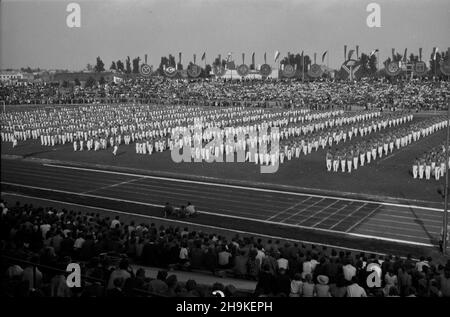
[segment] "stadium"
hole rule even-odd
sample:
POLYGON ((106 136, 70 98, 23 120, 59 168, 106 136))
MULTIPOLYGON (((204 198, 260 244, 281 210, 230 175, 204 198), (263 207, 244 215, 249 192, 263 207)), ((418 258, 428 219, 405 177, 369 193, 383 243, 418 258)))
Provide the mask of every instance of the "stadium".
MULTIPOLYGON (((450 50, 443 41, 433 47, 401 50, 346 45, 343 41, 337 53, 326 49, 316 54, 312 48, 295 52, 272 49, 248 54, 203 52, 187 57, 182 53, 162 57, 152 65, 147 52, 133 59, 112 59, 108 71, 100 55, 86 70, 54 71, 47 69, 5 69, 15 58, 3 53, 0 88, 1 122, 1 292, 3 297, 214 297, 219 293, 226 297, 450 297, 450 227, 448 223, 450 151, 450 50), (338 61, 337 68, 329 64, 330 54, 338 61)), ((13 3, 4 7, 14 12, 13 3)))

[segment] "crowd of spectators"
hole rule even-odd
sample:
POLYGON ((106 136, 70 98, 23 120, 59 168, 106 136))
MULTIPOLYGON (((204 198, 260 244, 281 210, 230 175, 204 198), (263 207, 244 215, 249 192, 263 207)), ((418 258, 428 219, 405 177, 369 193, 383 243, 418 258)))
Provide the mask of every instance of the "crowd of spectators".
POLYGON ((231 239, 217 234, 189 230, 185 228, 123 221, 119 216, 111 217, 89 212, 78 212, 61 209, 37 207, 17 202, 13 207, 2 201, 0 207, 2 211, 1 222, 2 281, 0 289, 4 296, 109 296, 113 297, 132 296, 172 296, 187 297, 212 296, 211 290, 221 290, 228 296, 242 296, 235 286, 218 283, 211 285, 199 285, 193 280, 179 282, 175 274, 170 274, 170 270, 175 269, 190 271, 210 272, 219 278, 229 276, 256 281, 256 288, 250 296, 320 297, 355 297, 376 296, 387 297, 406 296, 429 297, 450 297, 450 260, 445 266, 437 263, 431 258, 421 257, 418 262, 409 256, 405 259, 397 256, 357 253, 275 240, 264 240, 253 237, 235 235, 231 239), (82 264, 83 284, 81 288, 67 288, 65 266, 74 261, 82 264), (381 286, 370 288, 367 282, 370 273, 367 268, 375 265, 381 277, 381 286), (132 269, 130 263, 161 268, 155 280, 148 277, 143 267, 132 269))
POLYGON ((178 79, 169 79, 162 77, 128 79, 118 84, 112 83, 97 84, 91 87, 73 86, 61 87, 57 84, 42 83, 0 84, 0 100, 8 104, 58 104, 81 103, 139 101, 147 103, 184 103, 202 105, 248 105, 261 106, 276 105, 283 106, 298 105, 305 106, 315 109, 329 105, 337 106, 348 105, 382 107, 399 107, 423 110, 437 110, 445 108, 445 95, 450 91, 448 82, 431 81, 423 80, 390 82, 386 80, 364 80, 356 82, 318 81, 304 82, 272 79, 263 81, 259 80, 227 80, 205 79, 193 81, 178 79))

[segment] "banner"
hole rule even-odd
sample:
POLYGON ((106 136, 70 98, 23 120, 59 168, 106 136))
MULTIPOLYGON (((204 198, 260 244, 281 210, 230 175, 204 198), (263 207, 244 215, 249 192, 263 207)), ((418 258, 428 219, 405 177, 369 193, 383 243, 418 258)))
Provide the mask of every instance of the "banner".
POLYGON ((150 76, 152 72, 152 67, 149 65, 145 63, 141 65, 140 70, 140 74, 143 76, 150 76))
POLYGON ((191 64, 188 66, 187 73, 190 77, 195 78, 199 77, 201 73, 201 67, 195 64, 191 64))
POLYGON ((203 62, 206 58, 206 52, 204 52, 201 58, 201 59, 203 62))
POLYGON ((418 76, 423 76, 427 74, 427 68, 426 63, 422 61, 419 61, 414 64, 414 69, 413 67, 414 73, 418 76))
POLYGON ((399 75, 401 71, 401 69, 398 62, 391 62, 387 65, 386 70, 386 74, 393 77, 399 75))
POLYGON ((266 64, 262 64, 260 68, 260 72, 261 76, 266 77, 267 77, 272 73, 272 69, 270 65, 266 64))
POLYGON ((284 77, 291 78, 295 76, 296 71, 294 66, 290 64, 286 64, 288 65, 284 65, 284 68, 282 74, 284 77))
POLYGON ((237 67, 237 71, 238 75, 239 75, 243 77, 247 75, 248 74, 250 69, 249 68, 246 64, 242 64, 237 67))
POLYGON ((224 75, 225 75, 226 71, 224 67, 220 64, 220 65, 213 66, 213 72, 216 76, 221 77, 224 75))
POLYGON ((174 67, 170 66, 166 68, 165 68, 164 72, 166 76, 172 78, 176 76, 177 74, 177 69, 174 67))
POLYGON ((320 65, 316 64, 312 64, 309 71, 308 70, 308 75, 311 77, 316 78, 321 77, 323 73, 323 71, 320 65))

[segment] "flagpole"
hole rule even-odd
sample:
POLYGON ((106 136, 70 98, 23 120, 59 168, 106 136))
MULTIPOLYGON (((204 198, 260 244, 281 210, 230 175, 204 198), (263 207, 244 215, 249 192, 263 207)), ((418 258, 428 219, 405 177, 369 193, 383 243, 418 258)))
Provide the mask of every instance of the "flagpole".
POLYGON ((304 81, 304 54, 302 54, 302 84, 304 81))
POLYGON ((444 210, 443 221, 443 235, 442 239, 443 243, 443 254, 446 255, 447 253, 447 249, 448 243, 447 239, 448 229, 447 231, 448 219, 449 187, 449 177, 448 175, 450 171, 448 168, 449 157, 450 122, 450 96, 447 94, 447 104, 448 108, 447 119, 447 125, 446 148, 446 167, 447 167, 445 175, 446 175, 445 188, 444 210))

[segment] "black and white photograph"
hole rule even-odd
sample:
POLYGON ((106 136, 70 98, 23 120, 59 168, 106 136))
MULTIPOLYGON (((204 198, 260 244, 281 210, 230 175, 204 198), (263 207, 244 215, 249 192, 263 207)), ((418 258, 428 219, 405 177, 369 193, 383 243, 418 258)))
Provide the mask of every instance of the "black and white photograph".
POLYGON ((308 301, 301 297, 315 297, 309 304, 320 305, 318 298, 371 298, 406 297, 448 299, 450 295, 450 226, 449 222, 450 122, 450 0, 0 0, 0 116, 1 144, 0 293, 1 298, 101 298, 113 304, 115 299, 138 298, 162 307, 169 314, 194 313, 199 316, 225 312, 277 313, 288 307, 295 309, 308 301))

